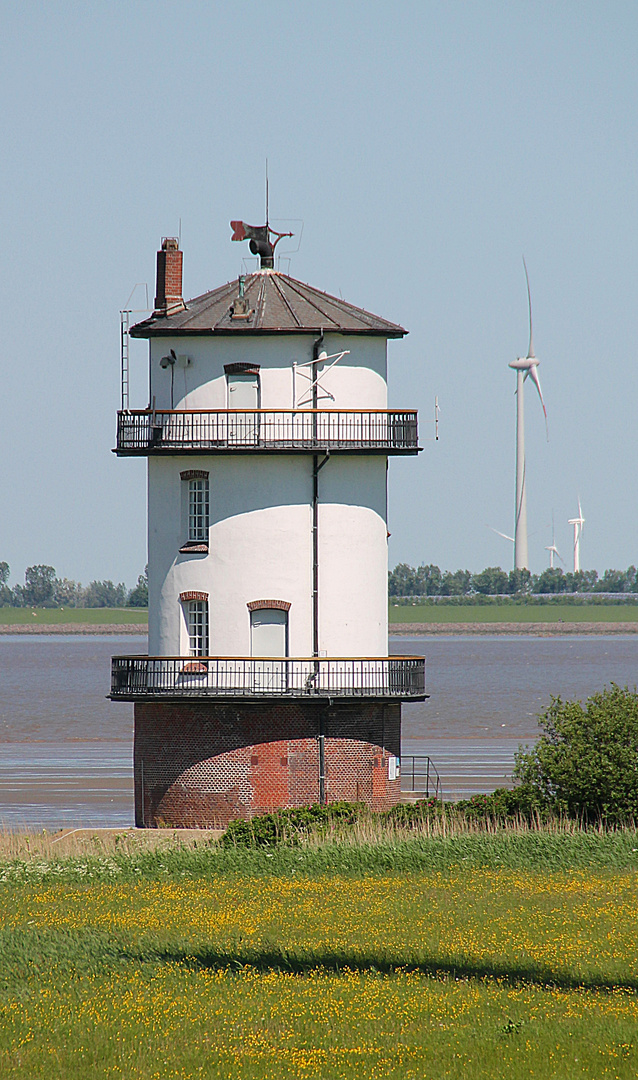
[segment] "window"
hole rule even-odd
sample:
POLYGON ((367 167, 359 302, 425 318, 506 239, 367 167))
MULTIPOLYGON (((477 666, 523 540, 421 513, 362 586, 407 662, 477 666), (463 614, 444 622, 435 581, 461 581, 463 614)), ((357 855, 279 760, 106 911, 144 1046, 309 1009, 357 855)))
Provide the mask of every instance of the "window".
POLYGON ((250 613, 251 641, 251 657, 288 657, 288 613, 291 606, 289 602, 278 600, 260 600, 251 602, 247 605, 250 613))
POLYGON ((200 477, 188 480, 188 543, 208 543, 209 521, 209 479, 200 477))
POLYGON ((229 416, 228 421, 228 439, 231 444, 258 444, 259 438, 260 415, 258 411, 260 406, 260 380, 259 367, 254 365, 238 363, 225 365, 227 385, 229 416))
POLYGON ((181 513, 181 534, 186 536, 185 542, 180 548, 180 552, 187 554, 197 553, 208 554, 210 520, 209 503, 209 471, 190 469, 180 472, 182 484, 181 513))
POLYGON ((189 654, 193 656, 207 656, 209 648, 208 639, 208 601, 194 600, 187 603, 186 609, 189 644, 189 654))

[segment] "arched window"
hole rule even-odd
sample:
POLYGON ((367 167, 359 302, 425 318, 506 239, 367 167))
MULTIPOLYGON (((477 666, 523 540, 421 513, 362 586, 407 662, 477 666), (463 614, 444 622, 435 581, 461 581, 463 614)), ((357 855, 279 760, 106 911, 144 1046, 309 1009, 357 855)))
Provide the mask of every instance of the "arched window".
POLYGON ((208 594, 203 592, 191 591, 180 594, 180 599, 182 603, 185 617, 188 640, 188 651, 190 656, 207 656, 209 651, 209 627, 208 594))
POLYGON ((187 485, 186 516, 186 526, 187 538, 184 550, 191 550, 195 544, 198 550, 202 550, 203 545, 207 551, 209 539, 210 515, 209 482, 209 472, 201 470, 187 470, 180 473, 181 480, 187 485))
POLYGON ((288 639, 288 613, 291 606, 287 601, 263 600, 253 602, 248 604, 251 626, 251 657, 285 657, 289 656, 288 639))

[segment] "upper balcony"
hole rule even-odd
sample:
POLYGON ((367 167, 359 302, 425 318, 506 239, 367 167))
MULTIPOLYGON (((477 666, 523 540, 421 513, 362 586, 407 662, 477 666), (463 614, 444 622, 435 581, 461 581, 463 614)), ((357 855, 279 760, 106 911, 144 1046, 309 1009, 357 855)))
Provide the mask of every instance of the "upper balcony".
POLYGON ((311 452, 346 452, 364 454, 404 455, 419 453, 417 412, 398 410, 272 410, 257 409, 253 410, 124 410, 118 412, 117 445, 114 452, 121 456, 138 456, 198 453, 311 452))

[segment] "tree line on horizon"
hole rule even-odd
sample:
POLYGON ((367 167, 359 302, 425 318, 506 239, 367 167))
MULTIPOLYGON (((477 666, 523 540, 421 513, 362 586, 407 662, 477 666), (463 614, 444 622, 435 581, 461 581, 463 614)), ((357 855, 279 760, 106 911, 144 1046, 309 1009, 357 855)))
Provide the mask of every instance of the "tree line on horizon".
POLYGON ((388 575, 388 592, 390 597, 498 595, 521 596, 535 594, 560 594, 603 593, 626 594, 638 593, 638 572, 632 564, 626 571, 608 569, 600 578, 597 571, 564 572, 561 568, 548 568, 539 575, 532 575, 528 569, 505 571, 500 567, 489 567, 475 574, 467 570, 443 571, 434 564, 412 567, 405 563, 399 563, 388 575))
POLYGON ((147 568, 138 578, 136 586, 129 591, 124 583, 115 584, 109 580, 91 582, 86 586, 73 580, 58 577, 54 567, 46 565, 34 565, 26 569, 24 585, 16 584, 12 589, 9 585, 10 567, 5 560, 0 565, 0 606, 23 607, 74 608, 115 608, 148 606, 148 587, 147 568))
MULTIPOLYGON (((506 571, 499 567, 489 567, 474 575, 470 570, 443 571, 433 564, 415 567, 400 562, 388 575, 388 593, 390 597, 512 596, 592 593, 638 594, 638 572, 633 565, 624 571, 609 569, 600 577, 596 571, 565 572, 560 568, 548 568, 539 575, 532 575, 527 569, 506 571)), ((86 586, 68 578, 59 578, 54 567, 46 565, 34 565, 26 569, 24 585, 9 586, 10 568, 6 561, 0 561, 0 606, 10 607, 91 608, 148 607, 148 567, 139 576, 136 586, 129 591, 123 582, 116 584, 109 580, 93 581, 86 586)))

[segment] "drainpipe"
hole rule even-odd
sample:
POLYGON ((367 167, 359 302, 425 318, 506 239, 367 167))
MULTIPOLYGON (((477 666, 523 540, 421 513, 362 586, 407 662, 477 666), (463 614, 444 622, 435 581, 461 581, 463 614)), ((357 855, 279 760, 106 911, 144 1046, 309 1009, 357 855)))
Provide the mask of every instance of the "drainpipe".
POLYGON ((326 717, 330 715, 330 709, 332 705, 332 699, 328 698, 327 702, 325 707, 321 707, 319 711, 319 728, 317 737, 319 752, 319 801, 320 805, 326 805, 327 801, 326 794, 326 775, 325 752, 326 726, 326 717))
MULTIPOLYGON (((312 556, 313 570, 312 574, 313 656, 319 657, 319 593, 318 506, 318 475, 320 470, 329 458, 329 450, 320 465, 317 452, 313 456, 312 522, 312 556)), ((316 446, 317 434, 317 409, 318 395, 317 388, 318 366, 320 350, 324 340, 323 327, 313 345, 312 382, 312 405, 313 415, 312 424, 313 446, 316 446)))
POLYGON ((319 751, 319 802, 322 806, 326 804, 325 775, 325 736, 323 719, 324 717, 324 712, 321 708, 320 715, 320 728, 318 737, 319 751))
MULTIPOLYGON (((313 481, 312 496, 312 550, 313 576, 312 580, 313 656, 317 659, 315 663, 315 687, 319 681, 319 552, 318 518, 319 472, 329 459, 330 452, 327 448, 321 463, 318 454, 314 452, 312 474, 313 481)), ((315 341, 313 347, 312 382, 312 424, 313 446, 316 447, 318 430, 317 417, 318 397, 317 386, 319 355, 324 338, 323 328, 321 328, 319 337, 315 341)), ((325 710, 322 706, 319 710, 319 728, 317 737, 319 754, 319 805, 326 805, 325 727, 325 710)))

